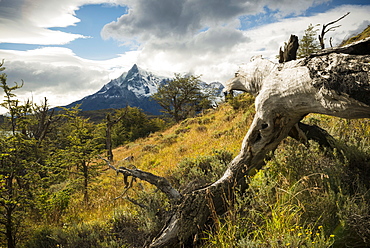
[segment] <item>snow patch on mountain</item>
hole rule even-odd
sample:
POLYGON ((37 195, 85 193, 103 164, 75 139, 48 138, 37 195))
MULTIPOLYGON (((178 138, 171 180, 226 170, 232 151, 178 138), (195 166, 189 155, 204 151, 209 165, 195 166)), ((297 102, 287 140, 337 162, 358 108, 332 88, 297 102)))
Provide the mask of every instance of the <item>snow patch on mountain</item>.
MULTIPOLYGON (((140 108, 146 112, 152 114, 157 115, 161 114, 160 110, 163 109, 156 102, 151 99, 151 96, 158 91, 158 87, 162 84, 164 84, 171 79, 167 76, 160 76, 139 67, 135 64, 129 71, 124 73, 119 77, 110 81, 106 84, 97 92, 71 104, 65 107, 71 107, 77 104, 81 104, 80 108, 83 110, 92 110, 112 108, 123 108, 127 105, 140 108)), ((202 82, 201 85, 202 90, 207 91, 211 90, 220 95, 219 99, 221 99, 222 91, 224 87, 221 83, 215 82, 209 84, 202 82)))

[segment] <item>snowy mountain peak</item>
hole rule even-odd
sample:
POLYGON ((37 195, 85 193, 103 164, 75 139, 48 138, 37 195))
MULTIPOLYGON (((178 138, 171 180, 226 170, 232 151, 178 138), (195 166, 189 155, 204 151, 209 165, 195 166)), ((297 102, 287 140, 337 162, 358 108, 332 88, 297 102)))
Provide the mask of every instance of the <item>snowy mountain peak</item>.
POLYGON ((135 64, 128 72, 125 78, 121 83, 120 86, 125 88, 135 94, 137 98, 148 97, 157 92, 157 88, 168 79, 164 77, 155 75, 147 71, 142 69, 135 64))
POLYGON ((127 76, 125 77, 132 77, 138 74, 139 74, 139 69, 137 65, 135 64, 134 64, 131 69, 127 72, 127 76))
MULTIPOLYGON (((166 83, 169 77, 158 75, 143 69, 134 64, 128 72, 124 73, 119 77, 110 81, 110 82, 104 85, 99 91, 80 100, 70 104, 65 107, 71 107, 77 104, 81 104, 80 108, 83 110, 92 110, 114 108, 123 108, 127 105, 143 109, 145 112, 157 115, 161 114, 160 110, 163 109, 156 102, 151 100, 151 96, 158 91, 158 87, 162 84, 166 83)), ((221 92, 223 87, 221 83, 213 83, 209 85, 205 83, 201 85, 203 89, 211 88, 221 92)))

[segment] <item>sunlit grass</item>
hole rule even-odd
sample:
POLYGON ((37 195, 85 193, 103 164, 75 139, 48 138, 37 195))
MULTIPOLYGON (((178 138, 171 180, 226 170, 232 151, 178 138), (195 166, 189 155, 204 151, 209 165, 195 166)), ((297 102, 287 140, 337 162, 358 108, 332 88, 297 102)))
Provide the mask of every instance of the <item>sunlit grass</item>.
MULTIPOLYGON (((315 142, 301 144, 289 138, 280 144, 271 160, 266 162, 266 166, 253 177, 248 179, 249 187, 247 191, 236 197, 234 206, 223 216, 214 216, 215 223, 198 242, 198 247, 336 247, 340 247, 350 240, 360 246, 365 244, 358 236, 361 231, 365 241, 367 233, 366 222, 357 227, 354 223, 370 215, 365 206, 369 203, 368 184, 363 181, 367 174, 364 169, 370 155, 370 123, 369 119, 347 120, 316 114, 310 114, 303 121, 308 124, 317 125, 329 132, 346 151, 339 150, 330 151, 318 146, 315 142), (360 161, 357 165, 350 164, 351 161, 360 161), (357 158, 350 160, 345 154, 357 158)), ((223 104, 217 109, 179 123, 164 131, 150 134, 147 138, 142 138, 114 150, 115 166, 135 167, 167 178, 180 190, 192 190, 184 186, 195 180, 193 188, 208 180, 214 180, 226 169, 225 165, 217 165, 212 174, 204 177, 202 169, 197 167, 200 161, 209 159, 213 164, 217 151, 227 151, 233 158, 238 154, 243 139, 255 114, 251 96, 245 95, 236 102, 223 104), (130 163, 122 160, 132 155, 136 158, 130 163)), ((90 188, 90 202, 88 206, 83 204, 82 196, 78 192, 72 197, 67 210, 63 213, 61 223, 72 225, 88 224, 92 226, 100 225, 105 228, 126 228, 134 238, 154 235, 161 227, 162 216, 170 209, 165 195, 157 191, 155 187, 138 179, 129 190, 125 189, 122 176, 103 165, 101 175, 95 179, 90 188), (127 197, 147 205, 149 209, 144 209, 129 201, 127 197)), ((130 241, 126 240, 118 234, 111 239, 124 239, 110 244, 114 247, 130 241)))

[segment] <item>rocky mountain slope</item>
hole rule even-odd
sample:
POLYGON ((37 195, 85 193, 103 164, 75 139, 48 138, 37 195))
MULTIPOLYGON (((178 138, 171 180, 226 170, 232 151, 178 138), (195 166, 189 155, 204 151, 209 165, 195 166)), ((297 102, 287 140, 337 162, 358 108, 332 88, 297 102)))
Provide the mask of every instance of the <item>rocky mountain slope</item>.
MULTIPOLYGON (((119 77, 104 85, 100 90, 93 94, 85 97, 66 106, 68 108, 72 107, 78 104, 81 104, 80 108, 84 111, 89 110, 95 110, 113 108, 117 109, 122 108, 128 105, 128 106, 141 108, 144 112, 155 115, 161 114, 161 108, 155 101, 150 98, 150 96, 157 92, 158 87, 166 82, 169 78, 157 75, 142 69, 135 64, 128 72, 124 73, 119 77)), ((212 87, 220 96, 224 86, 220 83, 214 82, 210 84, 204 83, 200 85, 205 89, 212 87)))

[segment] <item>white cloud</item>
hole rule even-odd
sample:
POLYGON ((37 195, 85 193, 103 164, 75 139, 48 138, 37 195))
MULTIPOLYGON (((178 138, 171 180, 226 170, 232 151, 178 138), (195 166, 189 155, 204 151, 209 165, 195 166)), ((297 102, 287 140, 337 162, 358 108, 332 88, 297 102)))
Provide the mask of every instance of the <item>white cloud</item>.
POLYGON ((73 53, 70 49, 58 47, 49 47, 26 51, 20 51, 0 50, 0 58, 4 59, 6 70, 8 84, 12 85, 14 81, 20 83, 24 80, 24 86, 15 92, 18 98, 24 100, 33 98, 35 102, 39 102, 46 96, 49 100, 49 104, 53 106, 66 105, 72 102, 80 99, 99 90, 102 86, 129 69, 137 60, 137 52, 129 52, 114 59, 103 61, 93 61, 80 58, 73 53))
POLYGON ((298 35, 300 39, 310 23, 314 24, 324 24, 337 19, 349 11, 352 13, 344 19, 337 23, 340 27, 333 32, 327 33, 326 38, 333 37, 333 45, 339 45, 342 40, 357 32, 362 31, 370 21, 368 14, 370 11, 370 6, 362 6, 346 5, 338 7, 327 12, 318 14, 313 16, 297 17, 286 19, 282 19, 278 22, 258 27, 254 29, 242 31, 238 30, 231 26, 212 28, 194 35, 192 38, 179 40, 170 38, 166 39, 151 39, 144 43, 142 51, 139 57, 139 64, 143 64, 149 68, 156 68, 156 70, 169 69, 180 72, 188 70, 198 75, 203 74, 202 79, 206 81, 218 81, 223 82, 233 75, 237 66, 243 63, 247 63, 252 56, 260 54, 269 59, 276 61, 276 56, 281 45, 288 40, 291 34, 298 35))
POLYGON ((121 1, 107 0, 27 0, 0 0, 0 43, 38 44, 41 45, 60 45, 68 43, 76 39, 83 38, 89 38, 80 34, 74 34, 48 29, 55 27, 65 27, 75 25, 80 21, 75 15, 75 11, 85 4, 98 4, 102 3, 117 4, 121 1))
POLYGON ((325 2, 328 0, 270 0, 256 1, 234 0, 230 1, 218 0, 154 0, 150 1, 140 0, 126 1, 129 7, 129 12, 104 27, 101 33, 104 39, 112 38, 128 44, 138 44, 141 51, 138 61, 140 65, 157 70, 190 71, 194 73, 203 75, 203 80, 210 81, 218 80, 222 81, 234 73, 232 71, 227 74, 227 70, 234 68, 236 64, 246 62, 247 58, 259 51, 263 50, 264 55, 271 57, 272 53, 276 54, 279 48, 279 44, 287 39, 293 30, 289 28, 285 30, 280 28, 271 31, 266 27, 251 31, 244 31, 238 30, 241 26, 239 17, 253 15, 266 12, 265 7, 278 11, 280 17, 301 13, 308 8, 325 2))
POLYGON ((21 31, 18 27, 12 27, 15 28, 11 30, 7 28, 11 25, 5 22, 0 23, 0 29, 4 30, 0 38, 2 43, 12 43, 25 44, 48 45, 63 45, 68 43, 76 39, 81 38, 89 38, 82 35, 76 34, 72 34, 59 31, 55 31, 41 28, 31 27, 26 28, 23 26, 21 31))
POLYGON ((112 38, 126 42, 134 41, 145 42, 155 38, 166 39, 179 39, 190 38, 204 28, 213 27, 220 27, 235 21, 239 17, 245 15, 253 15, 264 12, 264 7, 268 7, 275 10, 279 10, 281 16, 300 13, 310 7, 329 0, 266 0, 256 1, 234 0, 229 1, 219 0, 153 0, 149 1, 143 0, 130 0, 126 2, 129 7, 129 12, 121 17, 116 21, 110 23, 105 26, 102 31, 102 35, 104 39, 112 38))
POLYGON ((123 42, 134 42, 137 46, 136 50, 124 53, 111 60, 95 61, 79 58, 72 50, 60 47, 49 47, 26 51, 18 51, 0 50, 0 59, 4 58, 9 82, 24 80, 25 84, 19 95, 24 98, 32 96, 37 101, 46 96, 52 106, 65 105, 96 91, 111 79, 118 77, 121 73, 128 70, 135 63, 152 71, 190 72, 196 75, 202 75, 202 79, 208 82, 215 81, 223 82, 232 77, 240 64, 247 63, 253 55, 261 54, 274 61, 280 45, 289 39, 290 34, 297 34, 300 38, 309 24, 326 23, 335 20, 350 10, 351 14, 337 24, 343 25, 335 31, 327 34, 327 38, 332 36, 334 45, 338 44, 345 38, 365 28, 369 23, 370 6, 342 6, 314 16, 295 17, 287 19, 281 19, 285 16, 299 14, 308 8, 327 0, 270 0, 256 1, 234 0, 227 1, 221 0, 123 0, 119 2, 112 0, 25 0, 20 14, 13 3, 22 1, 0 0, 0 42, 4 42, 4 37, 12 37, 6 42, 13 42, 37 44, 62 44, 83 36, 76 34, 68 34, 47 29, 47 27, 56 26, 77 25, 79 20, 73 14, 82 4, 106 2, 120 4, 128 4, 131 10, 116 21, 106 25, 101 34, 106 38, 113 38, 123 42), (264 6, 277 11, 280 21, 250 30, 240 30, 241 25, 239 17, 265 12, 264 6), (4 20, 13 25, 14 30, 3 31, 4 20))

